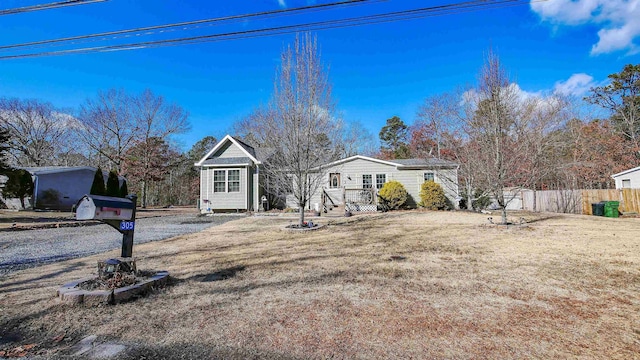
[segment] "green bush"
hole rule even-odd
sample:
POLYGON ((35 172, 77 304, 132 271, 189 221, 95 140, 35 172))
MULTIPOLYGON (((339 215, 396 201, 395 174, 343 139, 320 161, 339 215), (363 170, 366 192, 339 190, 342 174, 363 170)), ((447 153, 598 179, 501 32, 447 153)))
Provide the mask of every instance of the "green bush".
POLYGON ((400 182, 396 181, 390 181, 385 183, 383 187, 379 191, 378 196, 382 205, 390 210, 395 210, 400 208, 404 205, 408 198, 408 194, 404 186, 400 182))
POLYGON ((421 199, 420 206, 430 210, 443 210, 447 208, 447 199, 444 192, 443 188, 432 180, 424 182, 421 186, 420 197, 421 199))

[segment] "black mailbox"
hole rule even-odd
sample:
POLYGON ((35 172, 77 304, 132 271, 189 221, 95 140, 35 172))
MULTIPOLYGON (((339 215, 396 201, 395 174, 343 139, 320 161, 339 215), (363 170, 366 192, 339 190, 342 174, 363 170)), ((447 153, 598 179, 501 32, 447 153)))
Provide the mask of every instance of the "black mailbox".
POLYGON ((118 231, 123 234, 123 239, 121 257, 132 257, 132 251, 135 226, 135 215, 137 196, 133 194, 123 198, 112 197, 96 195, 84 195, 78 202, 76 206, 76 220, 99 220, 111 226, 118 231))

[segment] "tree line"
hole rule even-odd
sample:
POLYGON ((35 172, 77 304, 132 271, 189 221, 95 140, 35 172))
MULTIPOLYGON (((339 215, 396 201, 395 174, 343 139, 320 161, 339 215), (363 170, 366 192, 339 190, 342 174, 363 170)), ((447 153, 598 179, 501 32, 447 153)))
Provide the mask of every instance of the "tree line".
MULTIPOLYGON (((481 196, 492 195, 503 209, 510 200, 504 193, 505 188, 553 189, 608 188, 614 186, 610 174, 637 166, 640 154, 640 65, 627 65, 618 73, 609 75, 609 84, 595 87, 582 99, 559 94, 525 94, 511 79, 496 53, 488 53, 475 85, 428 97, 417 111, 416 121, 410 126, 397 117, 389 118, 379 134, 381 148, 373 149, 374 137, 358 122, 347 123, 342 120, 333 96, 327 68, 322 62, 316 36, 298 34, 293 44, 283 49, 270 101, 233 124, 234 135, 268 155, 264 160, 265 190, 276 195, 293 194, 301 209, 326 178, 321 166, 335 160, 357 154, 373 155, 385 159, 431 157, 455 161, 460 164, 457 183, 461 197, 469 209, 481 196), (607 115, 596 117, 586 110, 601 108, 607 115)), ((37 166, 95 166, 127 178, 130 191, 137 192, 143 205, 194 204, 199 195, 199 173, 192 165, 216 144, 216 138, 207 135, 186 152, 178 151, 172 140, 174 135, 184 133, 189 128, 187 111, 149 90, 136 94, 110 89, 86 100, 75 113, 39 100, 0 98, 0 172, 8 172, 10 168, 37 166)))
POLYGON ((35 99, 0 98, 0 173, 9 176, 9 187, 4 189, 4 196, 25 197, 19 193, 30 190, 14 190, 11 184, 20 182, 11 179, 27 178, 18 168, 50 166, 93 166, 126 178, 129 185, 128 191, 138 193, 142 206, 173 205, 194 205, 199 194, 199 174, 192 166, 215 144, 216 139, 210 136, 203 138, 188 151, 182 153, 175 145, 174 136, 185 132, 189 129, 188 112, 181 107, 148 90, 133 95, 122 90, 112 89, 100 92, 80 105, 78 111, 57 108, 50 103, 35 99))
POLYGON ((511 199, 504 191, 510 187, 541 190, 556 189, 590 189, 613 188, 612 174, 638 166, 640 159, 640 65, 626 65, 620 72, 609 75, 609 85, 592 87, 587 95, 581 99, 557 93, 538 95, 524 94, 511 79, 496 54, 489 51, 475 86, 428 97, 417 111, 417 120, 410 127, 397 117, 390 118, 378 134, 382 145, 377 156, 388 159, 418 157, 432 157, 455 161, 460 164, 458 185, 466 206, 471 210, 474 202, 486 195, 492 195, 504 210, 511 199), (594 117, 586 110, 594 110, 593 106, 603 109, 606 116, 594 117))

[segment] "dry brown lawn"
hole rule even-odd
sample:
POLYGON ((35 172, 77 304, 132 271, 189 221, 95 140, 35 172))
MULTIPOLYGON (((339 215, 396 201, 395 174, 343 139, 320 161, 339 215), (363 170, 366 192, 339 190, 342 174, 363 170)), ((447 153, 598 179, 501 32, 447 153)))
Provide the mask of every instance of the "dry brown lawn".
POLYGON ((54 295, 60 284, 94 273, 96 260, 119 255, 115 252, 26 270, 0 280, 0 329, 5 342, 0 351, 22 344, 36 344, 31 353, 48 357, 68 353, 68 346, 88 335, 127 345, 129 358, 363 358, 572 358, 631 359, 640 357, 640 219, 615 219, 570 215, 523 215, 531 222, 507 228, 489 225, 485 215, 458 212, 406 212, 357 216, 332 220, 327 229, 298 235, 280 230, 290 219, 244 218, 195 234, 133 247, 140 269, 170 270, 174 283, 147 296, 125 304, 93 308, 64 305, 54 295), (231 276, 225 280, 211 281, 221 272, 231 276), (392 255, 407 257, 398 261, 390 261, 392 255))

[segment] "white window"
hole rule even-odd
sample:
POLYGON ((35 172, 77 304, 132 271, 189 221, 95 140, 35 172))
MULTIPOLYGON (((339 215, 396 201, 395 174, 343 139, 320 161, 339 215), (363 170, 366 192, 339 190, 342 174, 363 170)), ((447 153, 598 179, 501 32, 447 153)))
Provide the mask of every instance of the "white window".
POLYGON ((340 173, 330 173, 329 177, 330 181, 329 187, 332 188, 339 188, 341 184, 340 181, 340 173))
POLYGON ((381 189, 386 181, 386 174, 376 174, 376 187, 377 189, 381 189))
POLYGON ((434 173, 432 172, 425 172, 424 175, 424 181, 435 181, 434 173))
POLYGON ((362 187, 365 189, 371 189, 372 187, 372 175, 370 174, 366 174, 362 175, 362 187))
POLYGON ((622 182, 622 188, 631 188, 631 184, 630 179, 623 179, 622 182))
POLYGON ((240 170, 228 170, 227 172, 228 186, 228 192, 240 192, 240 170))
POLYGON ((214 170, 214 193, 223 192, 225 192, 226 184, 226 171, 224 170, 214 170))
POLYGON ((234 169, 232 170, 214 170, 214 177, 213 181, 214 187, 214 193, 236 192, 240 192, 240 169, 234 169))

